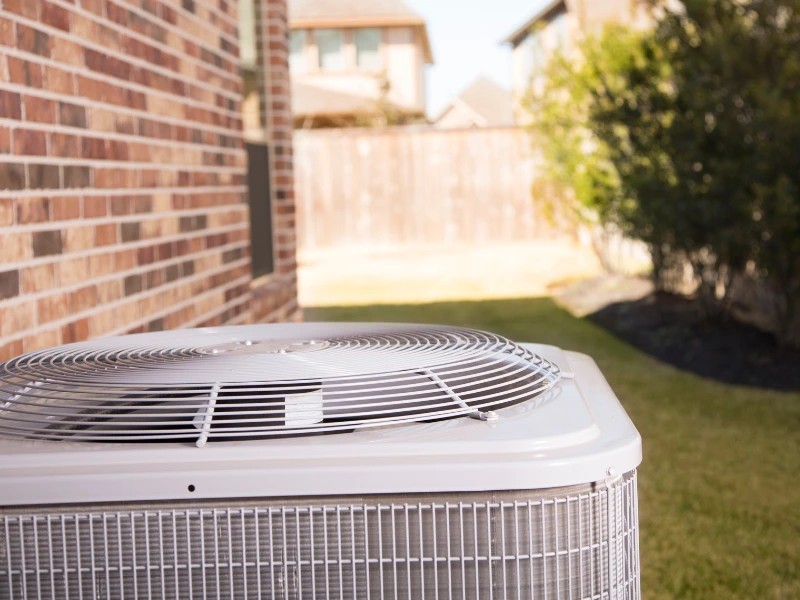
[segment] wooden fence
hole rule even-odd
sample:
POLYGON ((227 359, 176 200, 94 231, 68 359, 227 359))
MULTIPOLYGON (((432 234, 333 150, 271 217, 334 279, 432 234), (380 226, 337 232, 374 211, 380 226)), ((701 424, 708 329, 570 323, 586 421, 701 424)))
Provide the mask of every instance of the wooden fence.
POLYGON ((523 130, 516 128, 441 130, 429 128, 392 128, 384 130, 352 129, 297 131, 294 139, 298 241, 300 250, 362 246, 396 246, 435 243, 478 243, 525 240, 549 230, 546 220, 538 214, 531 196, 534 168, 529 139, 523 130))

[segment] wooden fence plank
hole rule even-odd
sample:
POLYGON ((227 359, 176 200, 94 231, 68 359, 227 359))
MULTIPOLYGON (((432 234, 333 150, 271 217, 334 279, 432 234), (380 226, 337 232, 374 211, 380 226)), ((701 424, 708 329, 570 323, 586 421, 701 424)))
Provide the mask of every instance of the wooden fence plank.
POLYGON ((537 212, 530 193, 535 173, 533 155, 527 134, 520 128, 441 130, 429 128, 393 128, 384 130, 351 129, 296 131, 294 141, 298 241, 300 249, 316 249, 362 246, 378 247, 436 243, 484 243, 528 240, 552 231, 537 212))

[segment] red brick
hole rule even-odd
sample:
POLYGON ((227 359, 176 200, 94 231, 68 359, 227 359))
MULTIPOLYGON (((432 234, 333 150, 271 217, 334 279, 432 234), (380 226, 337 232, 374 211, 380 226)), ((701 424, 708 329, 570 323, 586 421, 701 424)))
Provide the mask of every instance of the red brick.
POLYGON ((14 200, 10 198, 0 198, 0 227, 4 227, 12 225, 14 222, 14 200))
POLYGON ((97 101, 104 101, 104 88, 103 83, 94 79, 82 75, 78 75, 78 93, 82 96, 97 101))
POLYGON ((0 127, 0 153, 9 153, 11 149, 11 130, 6 127, 0 127))
POLYGON ((75 84, 74 75, 68 72, 58 68, 50 66, 44 66, 44 87, 49 91, 61 94, 74 94, 75 84))
POLYGON ((103 246, 117 243, 117 227, 115 223, 100 225, 95 226, 95 246, 103 246))
POLYGON ((24 343, 25 353, 57 346, 61 343, 61 334, 60 329, 54 329, 48 331, 40 332, 28 337, 24 338, 24 343))
POLYGON ((122 280, 112 280, 114 281, 109 281, 98 284, 98 299, 100 303, 108 303, 123 298, 122 287, 122 280))
MULTIPOLYGON (((21 50, 49 58, 51 54, 52 45, 50 36, 43 31, 29 27, 17 22, 17 47, 21 50)), ((22 0, 27 2, 29 0, 22 0)))
POLYGON ((86 258, 76 258, 74 259, 60 261, 57 265, 57 271, 59 286, 65 287, 79 284, 86 280, 87 268, 87 262, 86 258))
MULTIPOLYGON (((2 17, 0 17, 0 45, 7 46, 13 46, 16 42, 16 34, 13 21, 2 17)), ((6 7, 8 4, 6 1, 6 7)))
POLYGON ((65 31, 69 31, 69 14, 67 10, 50 2, 43 2, 41 9, 41 21, 46 24, 58 29, 65 31))
POLYGON ((23 232, 19 233, 6 233, 2 234, 2 253, 0 253, 0 263, 7 262, 17 262, 27 260, 32 257, 32 241, 30 232, 23 232))
POLYGON ((89 225, 78 227, 69 227, 64 230, 63 241, 63 252, 77 252, 89 249, 93 247, 94 237, 94 227, 89 225))
POLYGON ((89 187, 91 180, 91 167, 80 165, 67 165, 63 167, 64 176, 63 179, 63 188, 84 188, 89 187))
POLYGON ((75 66, 84 66, 84 55, 82 46, 74 42, 56 36, 53 40, 53 55, 59 62, 75 66))
POLYGON ((33 328, 35 321, 35 306, 31 303, 22 303, 12 306, 3 308, 0 312, 0 339, 28 330, 33 328))
POLYGON ((135 129, 135 122, 134 118, 129 115, 121 114, 117 114, 115 120, 115 128, 116 132, 124 134, 133 134, 135 129))
POLYGON ((115 265, 114 267, 117 272, 121 271, 128 270, 137 266, 137 256, 135 250, 127 250, 125 251, 116 252, 114 256, 115 265))
POLYGON ((84 318, 68 324, 62 327, 61 333, 62 337, 62 343, 72 343, 87 340, 89 337, 89 318, 84 318))
POLYGON ((60 167, 56 164, 42 164, 30 163, 27 165, 28 179, 28 187, 35 189, 58 189, 60 186, 60 167))
POLYGON ((26 17, 30 19, 37 20, 38 18, 38 2, 29 0, 4 0, 3 9, 12 13, 26 17))
POLYGON ((123 161, 129 159, 128 149, 129 143, 117 140, 107 140, 106 147, 106 157, 111 160, 118 160, 123 161))
MULTIPOLYGON (((181 285, 180 278, 219 267, 222 252, 199 258, 194 254, 236 242, 236 252, 226 255, 231 260, 249 255, 244 194, 233 188, 244 184, 244 152, 221 154, 210 147, 193 151, 184 146, 149 146, 145 138, 241 149, 241 118, 223 113, 241 110, 228 93, 240 90, 235 43, 220 39, 212 48, 187 28, 182 2, 151 0, 0 0, 0 45, 18 45, 22 53, 0 53, 0 111, 1 117, 53 123, 49 102, 55 102, 55 118, 64 131, 44 130, 45 144, 37 133, 18 126, 0 127, 0 152, 17 150, 35 156, 45 147, 49 160, 0 161, 0 190, 70 188, 85 197, 47 192, 20 205, 21 220, 35 223, 46 217, 44 199, 49 196, 49 219, 66 225, 63 230, 4 233, 0 263, 29 261, 35 248, 40 257, 57 252, 83 252, 102 248, 86 257, 60 256, 52 266, 38 264, 19 271, 20 287, 48 289, 47 269, 56 286, 86 286, 87 277, 119 276, 96 285, 95 304, 123 299, 123 282, 137 265, 180 258, 182 265, 161 266, 129 280, 128 291, 136 294, 135 301, 74 321, 57 298, 63 289, 29 304, 16 314, 0 316, 0 338, 9 331, 26 340, 20 350, 60 341, 73 342, 116 329, 159 329, 192 321, 213 324, 254 319, 298 318, 294 287, 278 280, 251 305, 248 285, 237 286, 183 310, 171 310, 167 319, 153 319, 153 314, 248 273, 248 265, 181 285), (182 240, 177 216, 133 222, 128 215, 226 205, 236 207, 232 212, 209 215, 204 226, 207 235, 182 240), (83 163, 59 164, 58 158, 151 162, 151 168, 97 167, 83 163), (6 78, 17 86, 46 90, 61 97, 48 99, 40 105, 2 86, 6 78), (184 63, 182 38, 188 38, 187 51, 233 75, 229 76, 184 63), (91 131, 143 136, 135 145, 119 137, 97 138, 91 131), (185 193, 141 195, 152 188, 180 186, 185 193), (133 66, 123 53, 177 73, 155 72, 142 61, 133 66), (27 11, 31 20, 17 25, 5 15, 27 11), (233 167, 242 171, 228 174, 202 169, 203 165, 233 167), (32 335, 37 310, 40 323, 49 323, 51 329, 32 335), (46 65, 20 58, 33 54, 53 59, 46 65), (194 193, 197 186, 216 186, 220 193, 194 193), (98 80, 87 71, 87 67, 117 81, 98 80), (132 245, 131 251, 111 251, 118 242, 132 245), (220 303, 241 300, 234 309, 222 310, 220 303), (209 125, 231 129, 228 134, 209 131, 209 125), (137 280, 141 289, 159 286, 153 294, 136 291, 137 280), (233 225, 240 228, 222 235, 218 229, 233 225), (124 27, 138 31, 137 40, 124 33, 124 27), (126 7, 153 12, 144 18, 126 7), (205 104, 186 107, 183 97, 205 104), (129 109, 150 112, 143 120, 129 109), (103 219, 98 223, 79 223, 82 219, 103 219), (70 40, 59 35, 70 26, 70 40), (168 32, 159 19, 177 28, 168 32), (83 40, 97 44, 87 52, 83 40), (130 196, 117 195, 124 188, 131 189, 130 196), (54 320, 72 321, 54 328, 54 320), (128 80, 144 87, 131 90, 128 80), (185 120, 180 126, 162 121, 185 120), (115 190, 106 198, 103 187, 115 190), (82 7, 73 13, 70 4, 82 7)), ((279 45, 279 67, 270 74, 276 90, 269 102, 277 123, 289 121, 284 24, 263 40, 262 48, 279 45)), ((209 10, 236 12, 230 0, 186 2, 208 26, 235 36, 235 26, 211 17, 209 10)), ((290 250, 294 244, 292 213, 293 197, 288 194, 277 203, 281 218, 276 221, 276 237, 290 250)), ((17 218, 17 198, 0 198, 0 227, 14 226, 17 218)), ((283 249, 276 266, 277 278, 293 275, 294 253, 283 249)), ((276 176, 286 178, 282 191, 292 192, 289 154, 275 161, 276 176)), ((75 291, 75 309, 87 311, 92 293, 75 291)), ((289 128, 273 131, 273 140, 283 140, 282 147, 291 147, 289 128)), ((268 0, 271 11, 284 0, 268 0)), ((279 7, 276 20, 286 11, 279 7)))
POLYGON ((17 212, 17 223, 22 224, 47 222, 50 218, 50 203, 48 198, 38 197, 22 198, 17 199, 17 212))
POLYGON ((86 112, 86 108, 82 106, 63 102, 58 102, 59 124, 71 127, 84 128, 87 126, 86 112))
POLYGON ((69 313, 68 300, 66 293, 58 293, 53 295, 42 298, 37 301, 37 322, 41 324, 66 317, 69 313))
POLYGON ((25 165, 18 163, 12 163, 0 161, 0 190, 19 190, 25 188, 25 165))
POLYGON ((50 155, 58 157, 71 157, 75 158, 80 156, 80 139, 78 136, 60 133, 54 133, 50 135, 50 155))
POLYGON ((32 267, 26 268, 21 271, 21 281, 23 293, 33 293, 45 291, 51 289, 55 286, 55 272, 53 263, 49 263, 32 267))
POLYGON ((105 196, 88 196, 83 198, 83 214, 84 218, 95 218, 102 217, 107 215, 107 200, 105 196))
POLYGON ((13 83, 34 88, 41 88, 43 83, 42 74, 42 68, 40 64, 27 60, 11 56, 8 56, 7 60, 9 75, 9 80, 13 83))
POLYGON ((95 20, 81 14, 73 13, 72 16, 71 30, 72 34, 84 40, 94 43, 99 43, 98 23, 95 20))
POLYGON ((0 117, 21 120, 21 99, 20 94, 0 89, 0 117))
POLYGON ((111 204, 111 213, 115 216, 132 214, 132 201, 130 197, 126 196, 113 196, 110 198, 111 204))
POLYGON ((97 301, 97 291, 96 286, 92 285, 80 289, 70 294, 70 309, 72 314, 79 313, 89 309, 95 306, 97 301))
POLYGON ((80 209, 81 205, 79 197, 65 196, 67 197, 54 197, 50 199, 51 217, 54 220, 66 220, 77 219, 81 217, 80 209))
POLYGON ((37 122, 52 123, 56 123, 56 105, 54 101, 34 96, 26 95, 23 98, 23 104, 25 112, 25 120, 37 122))
POLYGON ((105 9, 107 2, 106 0, 81 0, 81 7, 99 16, 104 17, 105 15, 105 9))
POLYGON ((47 137, 45 131, 33 130, 17 129, 14 134, 14 153, 18 155, 35 156, 43 156, 47 155, 47 137))
POLYGON ((23 354, 24 350, 23 347, 23 341, 20 339, 0 345, 0 362, 4 362, 23 354))
MULTIPOLYGON (((88 258, 89 264, 88 268, 93 277, 98 277, 110 274, 113 272, 114 263, 112 255, 108 253, 94 254, 88 258)), ((104 291, 103 286, 98 286, 98 294, 101 295, 104 291)), ((102 302, 107 302, 108 300, 100 296, 99 301, 102 302)))
POLYGON ((105 140, 101 138, 84 137, 81 141, 82 145, 82 157, 89 159, 102 159, 106 158, 106 153, 105 140))

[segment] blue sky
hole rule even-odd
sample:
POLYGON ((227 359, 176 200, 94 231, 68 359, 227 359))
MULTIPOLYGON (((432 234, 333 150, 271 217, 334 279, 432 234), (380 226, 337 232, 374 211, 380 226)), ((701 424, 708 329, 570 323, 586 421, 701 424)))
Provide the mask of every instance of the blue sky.
POLYGON ((506 46, 500 46, 500 41, 537 12, 548 0, 404 0, 426 20, 433 50, 435 65, 427 67, 427 108, 429 116, 434 117, 440 112, 450 99, 459 93, 479 75, 487 76, 505 88, 510 89, 511 62, 510 49, 506 46))

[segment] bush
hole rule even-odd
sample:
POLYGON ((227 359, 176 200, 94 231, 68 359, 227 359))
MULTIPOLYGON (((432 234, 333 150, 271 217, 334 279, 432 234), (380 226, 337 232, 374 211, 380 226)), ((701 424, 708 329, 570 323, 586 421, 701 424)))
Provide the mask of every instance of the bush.
POLYGON ((696 286, 696 297, 708 316, 725 314, 731 305, 734 279, 745 274, 759 278, 774 297, 775 333, 780 341, 800 344, 800 51, 800 1, 685 0, 676 10, 657 6, 652 31, 637 31, 610 24, 598 35, 584 39, 570 56, 557 55, 548 63, 540 82, 534 82, 526 103, 532 119, 531 129, 547 160, 549 180, 556 184, 581 218, 598 220, 648 244, 652 255, 655 281, 662 288, 676 285, 671 276, 688 263, 696 286))

